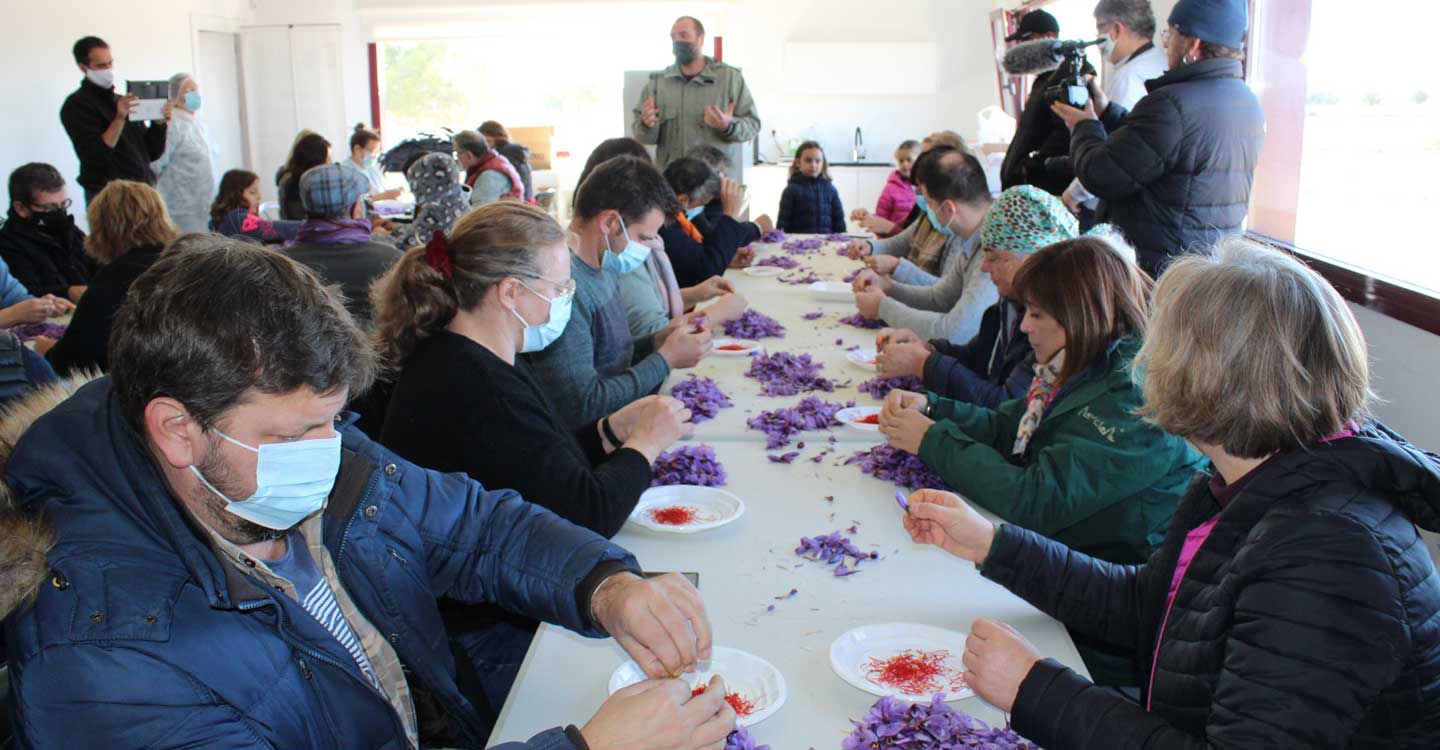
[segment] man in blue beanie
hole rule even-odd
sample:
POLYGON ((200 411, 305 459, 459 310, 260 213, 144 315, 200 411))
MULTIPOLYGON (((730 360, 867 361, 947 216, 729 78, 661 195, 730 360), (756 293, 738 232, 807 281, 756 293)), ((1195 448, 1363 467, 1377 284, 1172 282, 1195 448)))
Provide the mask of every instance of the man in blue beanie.
POLYGON ((1244 81, 1244 50, 1248 29, 1246 0, 1178 0, 1162 35, 1170 71, 1146 84, 1149 93, 1130 112, 1098 95, 1084 111, 1058 102, 1051 106, 1071 129, 1070 156, 1076 176, 1088 191, 1101 199, 1098 219, 1117 225, 1136 248, 1140 266, 1157 277, 1172 258, 1185 253, 1206 251, 1223 235, 1241 233, 1265 130, 1264 114, 1257 98, 1244 81))

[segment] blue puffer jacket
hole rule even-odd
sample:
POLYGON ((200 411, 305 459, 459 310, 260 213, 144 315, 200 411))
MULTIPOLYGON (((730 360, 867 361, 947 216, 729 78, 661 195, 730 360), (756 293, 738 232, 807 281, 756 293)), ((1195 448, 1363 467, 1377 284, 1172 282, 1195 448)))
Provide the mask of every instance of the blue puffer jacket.
MULTIPOLYGON (((48 748, 406 748, 409 744, 399 718, 386 699, 363 679, 345 649, 291 598, 262 588, 220 559, 175 503, 140 438, 124 419, 106 378, 89 384, 32 425, 10 456, 5 477, 23 509, 44 519, 56 537, 40 567, 39 594, 4 620, 20 746, 48 748)), ((323 517, 323 537, 344 587, 368 621, 390 641, 406 669, 425 737, 427 709, 451 722, 447 735, 468 746, 480 746, 474 711, 456 687, 454 666, 435 598, 491 603, 595 636, 577 592, 596 566, 636 565, 627 552, 508 491, 489 492, 462 474, 442 474, 415 467, 367 438, 347 421, 338 426, 344 448, 341 469, 323 517)), ((571 750, 574 746, 558 728, 506 750, 571 750)))
POLYGON ((837 190, 828 178, 815 178, 800 174, 794 174, 782 194, 776 226, 784 231, 794 233, 842 233, 846 231, 846 219, 842 202, 837 190))

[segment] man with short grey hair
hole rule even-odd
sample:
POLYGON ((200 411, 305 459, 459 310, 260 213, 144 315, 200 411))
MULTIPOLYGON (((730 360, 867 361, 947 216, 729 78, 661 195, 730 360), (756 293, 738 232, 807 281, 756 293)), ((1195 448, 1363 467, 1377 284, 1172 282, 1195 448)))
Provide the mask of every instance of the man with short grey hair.
MULTIPOLYGON (((1096 100, 1096 111, 1109 130, 1118 128, 1125 114, 1147 93, 1145 82, 1163 75, 1168 67, 1164 50, 1152 44, 1157 23, 1149 0, 1100 0, 1093 11, 1098 35, 1106 40, 1101 48, 1115 69, 1106 79, 1103 89, 1091 83, 1092 95, 1096 100)), ((1077 177, 1062 195, 1065 206, 1081 217, 1082 232, 1092 225, 1099 200, 1085 189, 1077 177)))
POLYGON ((469 202, 471 206, 480 206, 502 199, 523 200, 524 184, 519 174, 509 160, 490 147, 482 134, 472 130, 458 132, 453 138, 456 158, 464 172, 464 184, 469 190, 469 202))

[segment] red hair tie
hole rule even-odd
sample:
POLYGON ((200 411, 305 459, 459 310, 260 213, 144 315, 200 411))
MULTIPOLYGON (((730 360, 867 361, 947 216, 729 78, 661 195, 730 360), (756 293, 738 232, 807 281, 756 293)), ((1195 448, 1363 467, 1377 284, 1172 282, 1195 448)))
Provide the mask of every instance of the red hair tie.
POLYGON ((435 230, 430 240, 426 245, 426 263, 439 272, 448 280, 453 277, 453 265, 448 252, 448 243, 443 230, 435 230))

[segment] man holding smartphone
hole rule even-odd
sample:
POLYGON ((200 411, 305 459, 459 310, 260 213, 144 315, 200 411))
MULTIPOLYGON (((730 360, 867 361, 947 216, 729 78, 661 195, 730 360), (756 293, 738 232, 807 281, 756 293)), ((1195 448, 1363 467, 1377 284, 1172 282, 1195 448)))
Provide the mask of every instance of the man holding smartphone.
POLYGON ((164 119, 147 123, 129 121, 131 109, 139 98, 132 95, 116 95, 113 59, 108 43, 98 37, 86 36, 77 41, 73 48, 74 59, 85 77, 79 88, 67 98, 60 111, 61 122, 71 140, 80 164, 80 171, 77 181, 83 189, 87 205, 111 180, 122 179, 140 181, 153 186, 157 180, 149 165, 163 154, 170 111, 168 102, 164 108, 164 119))

